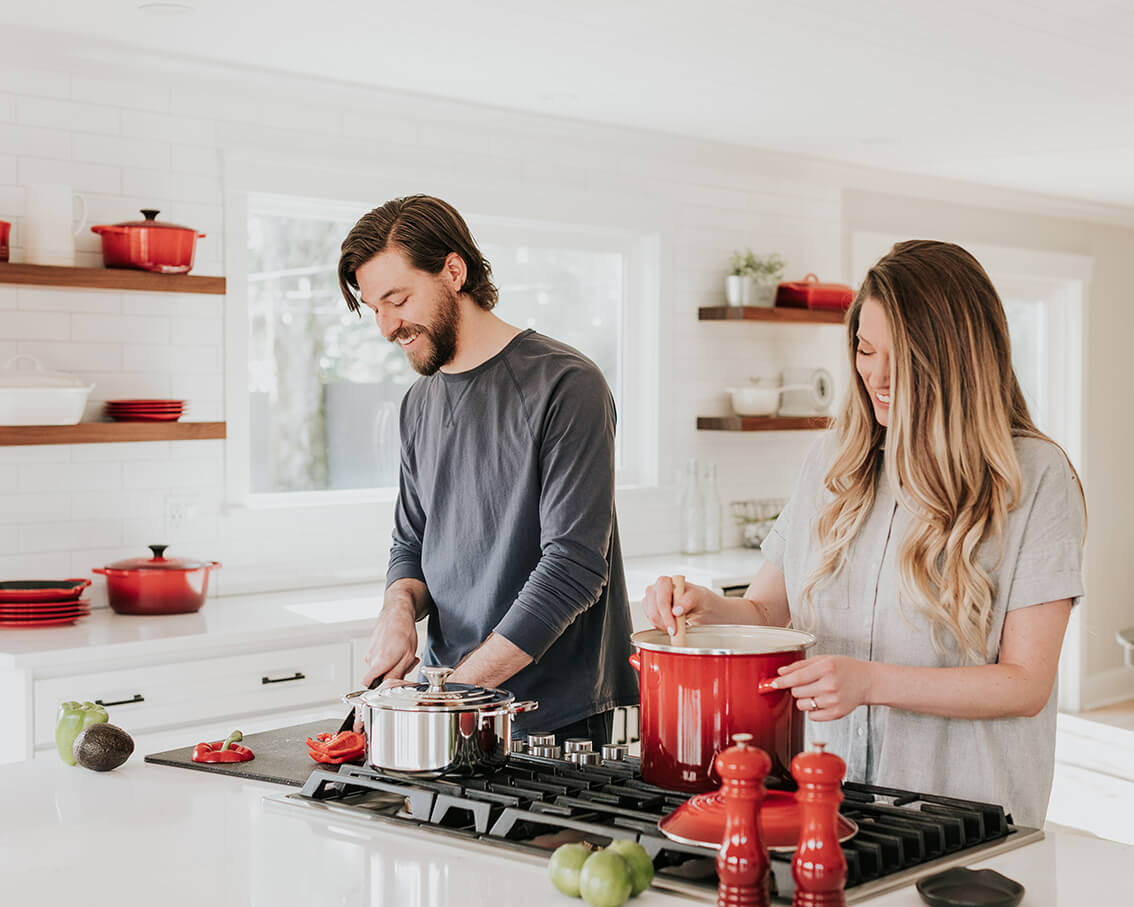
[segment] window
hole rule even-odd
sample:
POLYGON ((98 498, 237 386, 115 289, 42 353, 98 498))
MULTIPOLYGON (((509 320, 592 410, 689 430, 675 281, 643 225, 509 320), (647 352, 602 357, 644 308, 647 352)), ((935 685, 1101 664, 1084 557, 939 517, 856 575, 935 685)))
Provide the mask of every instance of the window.
MULTIPOLYGON (((337 266, 341 241, 366 208, 253 195, 248 204, 249 492, 264 494, 396 487, 399 458, 398 413, 401 397, 418 377, 399 348, 383 339, 368 311, 361 320, 347 309, 338 287, 337 266)), ((597 363, 606 377, 620 414, 643 394, 629 359, 626 322, 642 297, 643 240, 630 234, 602 229, 468 217, 471 230, 492 267, 501 298, 495 310, 502 319, 521 328, 532 328, 574 346, 597 363)), ((620 418, 616 464, 622 481, 635 479, 639 445, 627 441, 629 421, 620 418)))

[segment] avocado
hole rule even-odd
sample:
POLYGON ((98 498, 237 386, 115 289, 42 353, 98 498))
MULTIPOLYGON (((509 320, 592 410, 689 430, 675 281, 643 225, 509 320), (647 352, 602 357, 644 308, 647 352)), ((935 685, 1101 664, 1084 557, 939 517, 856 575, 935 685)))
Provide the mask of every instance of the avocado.
POLYGON ((134 743, 130 735, 119 727, 108 723, 99 723, 87 727, 76 736, 73 746, 73 754, 76 762, 83 767, 100 772, 113 770, 125 762, 134 751, 134 743))

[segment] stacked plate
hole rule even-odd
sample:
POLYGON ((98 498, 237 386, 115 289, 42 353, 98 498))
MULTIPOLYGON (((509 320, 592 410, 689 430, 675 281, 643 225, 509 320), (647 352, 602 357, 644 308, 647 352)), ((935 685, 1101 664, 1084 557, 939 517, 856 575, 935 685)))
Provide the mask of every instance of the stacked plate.
POLYGON ((112 400, 106 402, 106 412, 114 421, 177 421, 184 412, 185 401, 160 399, 139 399, 137 400, 112 400))
POLYGON ((82 593, 92 582, 88 579, 68 579, 64 580, 37 580, 0 582, 0 627, 11 628, 31 628, 70 624, 90 613, 89 600, 80 597, 82 593))

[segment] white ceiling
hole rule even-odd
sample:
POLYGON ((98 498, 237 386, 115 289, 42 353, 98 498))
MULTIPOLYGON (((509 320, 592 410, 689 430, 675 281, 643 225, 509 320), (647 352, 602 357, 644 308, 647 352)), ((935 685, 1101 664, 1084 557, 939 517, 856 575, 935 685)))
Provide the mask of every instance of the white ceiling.
POLYGON ((1134 4, 1126 0, 670 0, 282 0, 181 0, 194 10, 176 16, 139 12, 140 0, 11 0, 0 9, 0 23, 104 38, 161 53, 205 59, 674 133, 870 166, 1134 208, 1134 4))

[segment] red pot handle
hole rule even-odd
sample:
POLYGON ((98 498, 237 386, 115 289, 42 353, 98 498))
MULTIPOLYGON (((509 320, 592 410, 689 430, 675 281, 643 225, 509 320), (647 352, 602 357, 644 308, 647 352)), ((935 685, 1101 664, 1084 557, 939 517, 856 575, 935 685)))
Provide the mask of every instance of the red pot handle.
POLYGON ((628 657, 628 661, 635 670, 640 673, 641 669, 639 653, 635 652, 628 657))
POLYGON ((762 694, 769 694, 771 693, 784 692, 780 689, 772 686, 776 678, 766 678, 758 682, 757 689, 757 693, 762 694))

